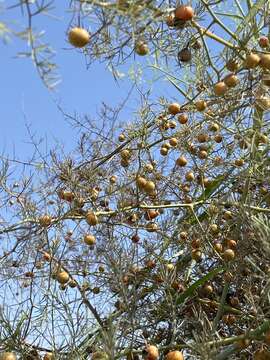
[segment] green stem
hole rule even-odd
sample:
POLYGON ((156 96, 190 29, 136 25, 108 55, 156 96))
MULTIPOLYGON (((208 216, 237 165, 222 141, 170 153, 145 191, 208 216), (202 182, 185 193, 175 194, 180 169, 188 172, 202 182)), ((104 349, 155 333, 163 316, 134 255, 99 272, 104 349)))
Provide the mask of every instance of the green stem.
POLYGON ((235 50, 235 49, 239 49, 238 47, 229 42, 222 38, 218 36, 206 29, 202 27, 194 21, 191 21, 192 24, 198 31, 202 36, 205 35, 222 44, 225 45, 225 46, 235 50))
POLYGON ((212 330, 213 334, 217 329, 218 324, 224 312, 224 307, 226 299, 227 294, 229 289, 229 284, 227 281, 224 286, 220 302, 219 306, 218 311, 215 318, 213 322, 213 326, 212 330))

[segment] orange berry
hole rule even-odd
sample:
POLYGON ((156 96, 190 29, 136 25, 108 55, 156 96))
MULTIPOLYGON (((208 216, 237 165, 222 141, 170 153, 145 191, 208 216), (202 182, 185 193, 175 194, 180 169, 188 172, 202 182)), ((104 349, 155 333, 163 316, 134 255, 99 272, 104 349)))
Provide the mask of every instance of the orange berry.
POLYGON ((79 27, 73 27, 69 32, 68 38, 70 43, 75 47, 80 48, 84 47, 85 46, 89 43, 90 39, 90 35, 87 30, 84 29, 79 27))
POLYGON ((183 354, 179 351, 175 350, 177 351, 171 351, 168 353, 167 354, 165 358, 167 360, 184 360, 183 354))
POLYGON ((226 249, 223 254, 224 260, 227 261, 232 261, 235 257, 235 252, 231 249, 226 249))
POLYGON ((87 212, 86 216, 86 220, 89 225, 94 226, 98 224, 98 218, 97 216, 94 212, 90 211, 88 212, 87 212))
POLYGON ((214 91, 215 95, 219 96, 223 96, 225 94, 228 89, 228 88, 225 82, 221 81, 217 83, 214 86, 214 91))
POLYGON ((157 360, 159 356, 158 348, 156 346, 152 345, 148 345, 146 349, 147 355, 147 360, 157 360))
POLYGON ((168 107, 168 111, 171 115, 175 115, 180 112, 181 106, 180 108, 180 104, 176 103, 171 103, 168 107))
POLYGON ((183 5, 179 5, 175 10, 175 18, 183 21, 187 21, 191 20, 194 16, 194 12, 191 6, 183 5))
POLYGON ((188 162, 186 158, 184 156, 180 156, 176 161, 176 165, 181 166, 181 167, 186 166, 188 162))
POLYGON ((260 56, 254 53, 251 53, 246 56, 245 62, 244 64, 247 69, 252 69, 258 66, 260 62, 260 56))

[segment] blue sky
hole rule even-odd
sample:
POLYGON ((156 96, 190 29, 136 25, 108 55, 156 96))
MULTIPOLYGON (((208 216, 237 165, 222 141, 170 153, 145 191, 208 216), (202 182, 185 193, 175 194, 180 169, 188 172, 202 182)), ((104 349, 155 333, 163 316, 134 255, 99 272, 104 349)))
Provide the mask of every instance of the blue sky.
MULTIPOLYGON (((64 109, 71 113, 75 111, 82 114, 87 113, 94 117, 102 101, 115 107, 123 99, 130 84, 126 81, 119 86, 114 80, 109 71, 105 69, 105 64, 94 64, 90 69, 86 69, 84 56, 78 51, 70 48, 66 41, 66 29, 70 18, 60 9, 55 9, 54 14, 59 15, 60 21, 40 16, 36 17, 36 26, 40 29, 46 29, 45 39, 52 45, 56 52, 55 60, 59 67, 62 83, 58 86, 55 94, 50 93, 43 85, 30 59, 26 58, 15 58, 17 52, 28 51, 26 42, 15 37, 11 37, 11 42, 6 45, 0 42, 1 52, 1 105, 0 109, 1 129, 0 140, 1 144, 0 151, 10 154, 16 149, 16 155, 22 158, 31 154, 33 149, 27 144, 29 140, 25 123, 31 124, 32 131, 38 137, 46 137, 48 146, 53 146, 56 139, 64 143, 67 151, 73 148, 76 141, 76 132, 65 121, 57 109, 55 99, 60 102, 64 109)), ((18 30, 25 26, 26 20, 17 9, 0 15, 2 19, 18 30)))

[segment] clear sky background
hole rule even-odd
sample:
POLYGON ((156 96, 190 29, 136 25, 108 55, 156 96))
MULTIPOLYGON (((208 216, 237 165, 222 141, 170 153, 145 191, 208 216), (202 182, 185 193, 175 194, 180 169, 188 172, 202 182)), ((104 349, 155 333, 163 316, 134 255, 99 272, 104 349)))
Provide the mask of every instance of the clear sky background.
MULTIPOLYGON (((55 61, 59 66, 59 73, 62 79, 62 83, 58 85, 56 94, 51 94, 43 85, 31 60, 27 58, 15 58, 17 52, 28 51, 27 43, 15 37, 11 37, 11 41, 6 45, 0 42, 1 78, 0 92, 1 96, 0 117, 1 121, 0 144, 0 151, 10 155, 14 153, 21 158, 32 154, 32 147, 28 144, 29 140, 25 123, 31 124, 32 132, 36 134, 37 138, 41 137, 46 138, 49 147, 54 145, 56 139, 65 144, 66 151, 72 150, 76 142, 76 132, 66 122, 58 110, 55 102, 56 98, 66 111, 71 113, 88 114, 94 117, 102 101, 114 107, 124 98, 131 85, 130 81, 123 81, 120 86, 115 82, 110 72, 106 69, 105 64, 96 63, 86 70, 84 56, 78 51, 70 47, 66 40, 66 30, 70 20, 70 14, 65 13, 63 7, 59 6, 53 12, 60 20, 52 19, 41 15, 35 18, 34 23, 38 29, 46 31, 45 39, 56 51, 55 61)), ((21 14, 20 8, 0 14, 0 19, 18 31, 27 25, 27 18, 21 14)), ((6 1, 6 4, 10 5, 12 1, 6 1)))

